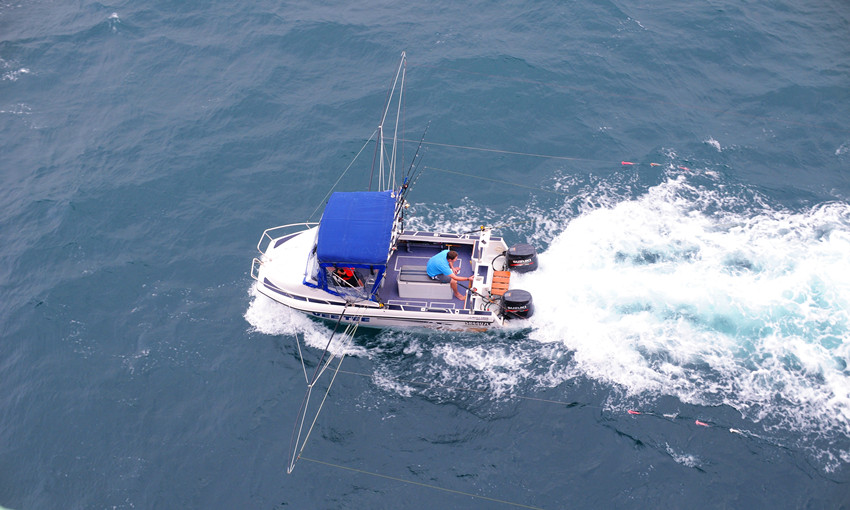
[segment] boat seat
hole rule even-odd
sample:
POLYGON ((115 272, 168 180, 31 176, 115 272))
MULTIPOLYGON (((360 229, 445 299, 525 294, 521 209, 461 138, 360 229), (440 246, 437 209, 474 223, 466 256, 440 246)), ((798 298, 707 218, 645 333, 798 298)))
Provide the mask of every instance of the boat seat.
POLYGON ((401 267, 398 278, 398 289, 399 297, 404 298, 414 298, 444 300, 452 300, 452 290, 450 284, 431 279, 427 274, 426 266, 417 266, 407 265, 401 267))

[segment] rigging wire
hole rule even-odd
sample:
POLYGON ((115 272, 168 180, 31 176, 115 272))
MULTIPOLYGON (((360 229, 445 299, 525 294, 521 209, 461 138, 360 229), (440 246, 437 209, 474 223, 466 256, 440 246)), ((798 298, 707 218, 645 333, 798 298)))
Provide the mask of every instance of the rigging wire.
MULTIPOLYGON (((298 353, 306 383, 309 384, 309 379, 307 373, 303 355, 297 330, 294 334, 298 353)), ((289 312, 290 319, 290 323, 292 323, 292 308, 288 308, 289 312)), ((305 337, 305 345, 306 343, 306 335, 305 337)))
POLYGON ((390 164, 391 179, 392 183, 387 187, 390 189, 395 189, 396 183, 396 162, 397 146, 396 142, 398 137, 399 120, 401 116, 404 96, 404 85, 406 73, 406 64, 405 53, 402 51, 401 78, 401 84, 399 88, 399 93, 394 132, 392 154, 390 164))
POLYGON ((351 167, 365 148, 372 140, 372 139, 378 131, 377 128, 370 136, 349 164, 336 181, 332 186, 328 192, 309 216, 307 221, 309 221, 322 205, 326 201, 342 178, 351 167))
MULTIPOLYGON (((339 356, 339 361, 336 368, 311 423, 298 454, 300 456, 304 449, 316 422, 338 373, 345 355, 344 353, 339 356)), ((346 349, 350 342, 357 327, 356 323, 350 331, 351 324, 342 335, 348 339, 340 346, 346 349)), ((290 470, 294 467, 295 461, 298 459, 293 459, 290 470)), ((333 357, 329 358, 328 367, 333 357)))
MULTIPOLYGON (((401 76, 401 87, 398 98, 398 110, 395 122, 392 153, 392 160, 390 163, 390 171, 394 173, 395 167, 395 162, 396 146, 398 126, 398 118, 401 112, 402 100, 402 94, 404 83, 404 78, 406 71, 406 52, 402 51, 399 66, 391 85, 387 93, 386 105, 383 111, 377 130, 379 134, 376 146, 376 150, 370 175, 369 186, 371 192, 376 160, 378 163, 379 169, 378 184, 379 190, 385 189, 384 182, 384 124, 392 102, 399 79, 401 76)), ((394 176, 387 176, 387 185, 389 185, 391 180, 394 182, 394 176)))
POLYGON ((287 466, 287 474, 291 473, 304 450, 332 386, 340 369, 347 348, 353 340, 353 336, 359 325, 359 319, 348 324, 342 334, 343 339, 339 346, 338 355, 331 352, 330 347, 348 308, 348 302, 340 315, 340 316, 316 366, 313 376, 308 382, 306 391, 297 415, 290 440, 289 457, 289 462, 287 466), (313 389, 318 380, 338 356, 338 362, 320 403, 305 434, 304 427, 306 420, 313 389))

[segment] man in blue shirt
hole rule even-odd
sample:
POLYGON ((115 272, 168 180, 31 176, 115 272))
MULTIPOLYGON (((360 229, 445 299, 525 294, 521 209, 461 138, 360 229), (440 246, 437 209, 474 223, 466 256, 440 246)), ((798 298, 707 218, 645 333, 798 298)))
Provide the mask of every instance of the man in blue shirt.
POLYGON ((458 255, 455 251, 444 250, 429 259, 426 267, 428 276, 433 279, 446 283, 450 282, 453 291, 456 298, 464 301, 466 297, 458 292, 457 281, 473 281, 473 276, 467 277, 461 277, 456 274, 460 272, 460 264, 455 268, 452 263, 457 259, 458 255))

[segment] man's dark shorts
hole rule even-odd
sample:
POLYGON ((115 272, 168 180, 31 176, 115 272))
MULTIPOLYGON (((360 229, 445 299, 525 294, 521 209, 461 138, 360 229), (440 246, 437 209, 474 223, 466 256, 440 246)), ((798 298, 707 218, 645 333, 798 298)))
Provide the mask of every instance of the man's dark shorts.
POLYGON ((443 283, 448 283, 451 281, 451 277, 448 275, 444 274, 440 274, 430 278, 434 279, 443 283))

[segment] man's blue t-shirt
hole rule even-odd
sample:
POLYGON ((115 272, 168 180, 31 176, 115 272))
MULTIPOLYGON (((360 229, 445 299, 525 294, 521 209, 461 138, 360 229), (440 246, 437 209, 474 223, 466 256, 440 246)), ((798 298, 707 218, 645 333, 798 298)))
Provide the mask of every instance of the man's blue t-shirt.
POLYGON ((428 276, 432 278, 440 274, 449 275, 449 276, 454 273, 447 259, 448 249, 445 249, 429 259, 426 267, 428 276))

